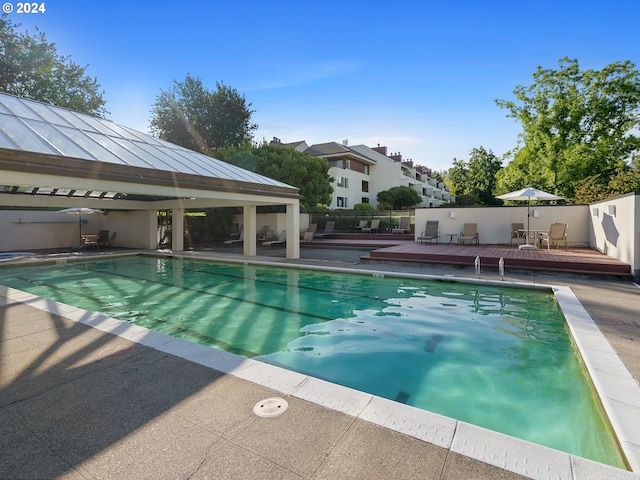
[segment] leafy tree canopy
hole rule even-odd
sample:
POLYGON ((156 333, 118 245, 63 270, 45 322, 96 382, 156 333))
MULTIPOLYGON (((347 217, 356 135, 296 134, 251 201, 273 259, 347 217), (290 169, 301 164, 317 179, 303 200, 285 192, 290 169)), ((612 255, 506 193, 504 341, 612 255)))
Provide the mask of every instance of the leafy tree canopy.
POLYGON ((640 171, 636 169, 632 169, 623 167, 607 182, 603 180, 602 175, 595 175, 588 177, 581 182, 576 190, 575 199, 576 203, 591 203, 621 195, 628 193, 640 191, 640 171))
POLYGON ((219 151, 216 155, 221 160, 285 183, 298 188, 301 199, 300 203, 304 210, 310 211, 331 203, 332 184, 333 178, 328 175, 329 165, 325 158, 315 157, 305 152, 300 152, 289 146, 271 144, 264 142, 258 146, 253 146, 247 143, 219 151))
POLYGON ((377 194, 377 199, 380 204, 389 205, 395 210, 400 210, 413 207, 421 202, 422 200, 421 196, 413 188, 406 186, 397 186, 385 191, 382 191, 377 194))
POLYGON ((0 19, 0 91, 20 97, 27 98, 102 117, 107 113, 104 108, 105 100, 96 79, 85 75, 86 67, 81 67, 69 58, 58 54, 54 43, 48 42, 44 33, 37 31, 35 35, 17 32, 21 24, 15 24, 4 14, 0 19))
POLYGON ((514 90, 516 100, 496 100, 497 105, 508 110, 507 116, 514 118, 522 124, 523 130, 520 135, 519 146, 510 153, 512 160, 501 174, 498 182, 500 193, 520 188, 524 178, 529 182, 526 186, 549 186, 551 191, 572 199, 577 184, 583 179, 592 175, 601 175, 607 180, 622 166, 633 160, 640 151, 640 139, 637 134, 639 125, 640 77, 635 65, 628 61, 612 63, 601 70, 581 70, 577 60, 571 60, 566 57, 558 61, 558 69, 544 69, 540 66, 534 74, 534 83, 527 87, 518 85, 514 90))
POLYGON ((162 139, 205 154, 209 154, 220 149, 240 145, 252 139, 252 133, 258 126, 250 121, 254 111, 250 109, 251 104, 234 89, 225 85, 221 82, 216 82, 216 91, 211 91, 204 87, 201 79, 187 75, 183 82, 174 81, 173 87, 166 91, 161 91, 152 107, 150 123, 152 133, 162 139))
POLYGON ((491 150, 487 151, 482 147, 472 149, 470 153, 469 162, 453 159, 453 167, 449 169, 446 182, 450 187, 451 193, 456 196, 456 203, 459 204, 458 200, 467 202, 477 199, 477 205, 493 205, 500 202, 495 198, 496 178, 496 174, 501 168, 501 160, 497 158, 491 150), (463 198, 458 199, 459 196, 463 198))

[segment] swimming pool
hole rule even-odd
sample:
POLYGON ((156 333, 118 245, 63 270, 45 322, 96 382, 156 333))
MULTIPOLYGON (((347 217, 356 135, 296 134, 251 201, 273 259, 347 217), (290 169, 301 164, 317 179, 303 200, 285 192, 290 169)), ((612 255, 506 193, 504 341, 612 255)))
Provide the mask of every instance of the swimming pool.
POLYGON ((210 345, 435 412, 615 466, 623 466, 616 445, 567 334, 561 313, 551 293, 418 280, 317 272, 139 256, 105 261, 74 263, 55 266, 0 269, 0 283, 131 322, 199 343, 210 345))

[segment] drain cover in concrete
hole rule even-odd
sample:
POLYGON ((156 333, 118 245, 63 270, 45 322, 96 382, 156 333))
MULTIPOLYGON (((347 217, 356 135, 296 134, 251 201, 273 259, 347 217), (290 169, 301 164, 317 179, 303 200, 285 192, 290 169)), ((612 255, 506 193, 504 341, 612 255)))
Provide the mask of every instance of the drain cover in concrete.
POLYGON ((276 417, 280 415, 286 411, 288 407, 287 401, 281 398, 273 397, 259 401, 255 404, 253 410, 256 415, 260 417, 276 417))

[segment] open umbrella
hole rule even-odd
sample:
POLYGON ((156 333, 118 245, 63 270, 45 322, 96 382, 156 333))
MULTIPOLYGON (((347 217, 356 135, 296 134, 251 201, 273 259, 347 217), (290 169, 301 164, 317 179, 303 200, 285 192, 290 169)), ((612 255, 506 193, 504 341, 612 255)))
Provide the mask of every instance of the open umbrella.
POLYGON ((73 208, 68 208, 58 211, 58 213, 64 213, 71 214, 79 216, 79 228, 80 248, 82 248, 82 215, 89 215, 99 213, 104 213, 104 211, 90 208, 82 207, 71 207, 73 208))
POLYGON ((527 201, 527 235, 526 237, 527 245, 529 240, 530 220, 530 204, 531 200, 558 200, 564 198, 559 196, 542 191, 535 188, 528 187, 523 189, 498 196, 495 198, 506 200, 527 201))

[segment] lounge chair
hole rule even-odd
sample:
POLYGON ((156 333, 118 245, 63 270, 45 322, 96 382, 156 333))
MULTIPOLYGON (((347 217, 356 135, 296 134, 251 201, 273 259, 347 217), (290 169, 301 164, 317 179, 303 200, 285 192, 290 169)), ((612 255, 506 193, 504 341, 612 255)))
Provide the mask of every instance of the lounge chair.
POLYGON ((310 231, 307 231, 303 233, 303 235, 301 241, 305 243, 310 243, 312 242, 314 237, 314 233, 310 231))
POLYGON ((260 242, 263 243, 267 241, 272 241, 274 238, 274 233, 276 233, 272 230, 270 229, 268 230, 267 230, 263 237, 263 238, 260 239, 260 242))
POLYGON ((261 244, 264 246, 270 246, 268 247, 274 246, 285 245, 286 243, 286 230, 283 230, 280 234, 277 240, 268 241, 261 244))
POLYGON ((409 217, 401 217, 397 228, 393 228, 392 231, 393 234, 400 234, 409 233, 410 231, 410 224, 411 218, 409 217))
POLYGON ((564 242, 565 250, 567 250, 567 224, 563 223, 552 223, 548 232, 541 233, 540 241, 541 243, 546 242, 547 244, 547 248, 550 249, 551 243, 555 243, 557 248, 559 248, 559 242, 562 241, 564 242))
POLYGON ((328 237, 332 235, 335 227, 335 223, 334 221, 330 221, 326 223, 324 232, 320 233, 316 233, 314 234, 314 238, 321 238, 328 237))
POLYGON ((315 233, 316 233, 317 229, 317 224, 315 223, 311 223, 306 231, 302 232, 301 231, 300 238, 303 239, 304 239, 305 235, 310 233, 312 238, 315 233))
POLYGON ((461 232, 457 242, 462 243, 474 243, 479 244, 479 235, 477 231, 477 223, 465 223, 463 228, 463 232, 461 232))
POLYGON ((433 244, 433 239, 439 244, 439 233, 438 229, 439 225, 439 221, 427 221, 425 230, 421 234, 417 239, 420 243, 424 243, 426 240, 433 244))
POLYGON ((511 242, 512 246, 515 240, 516 245, 517 244, 525 242, 526 238, 526 233, 524 230, 524 223, 511 223, 511 242))
POLYGON ((224 241, 224 245, 227 246, 232 246, 238 244, 242 244, 243 242, 244 235, 244 231, 242 231, 237 239, 231 239, 224 241))
POLYGON ((380 219, 373 219, 370 226, 365 228, 362 228, 361 232, 364 233, 371 233, 375 230, 377 234, 377 232, 379 228, 380 223, 380 219))
POLYGON ((256 239, 259 241, 263 241, 266 239, 266 235, 269 230, 269 226, 268 225, 264 225, 261 229, 256 232, 256 239))

